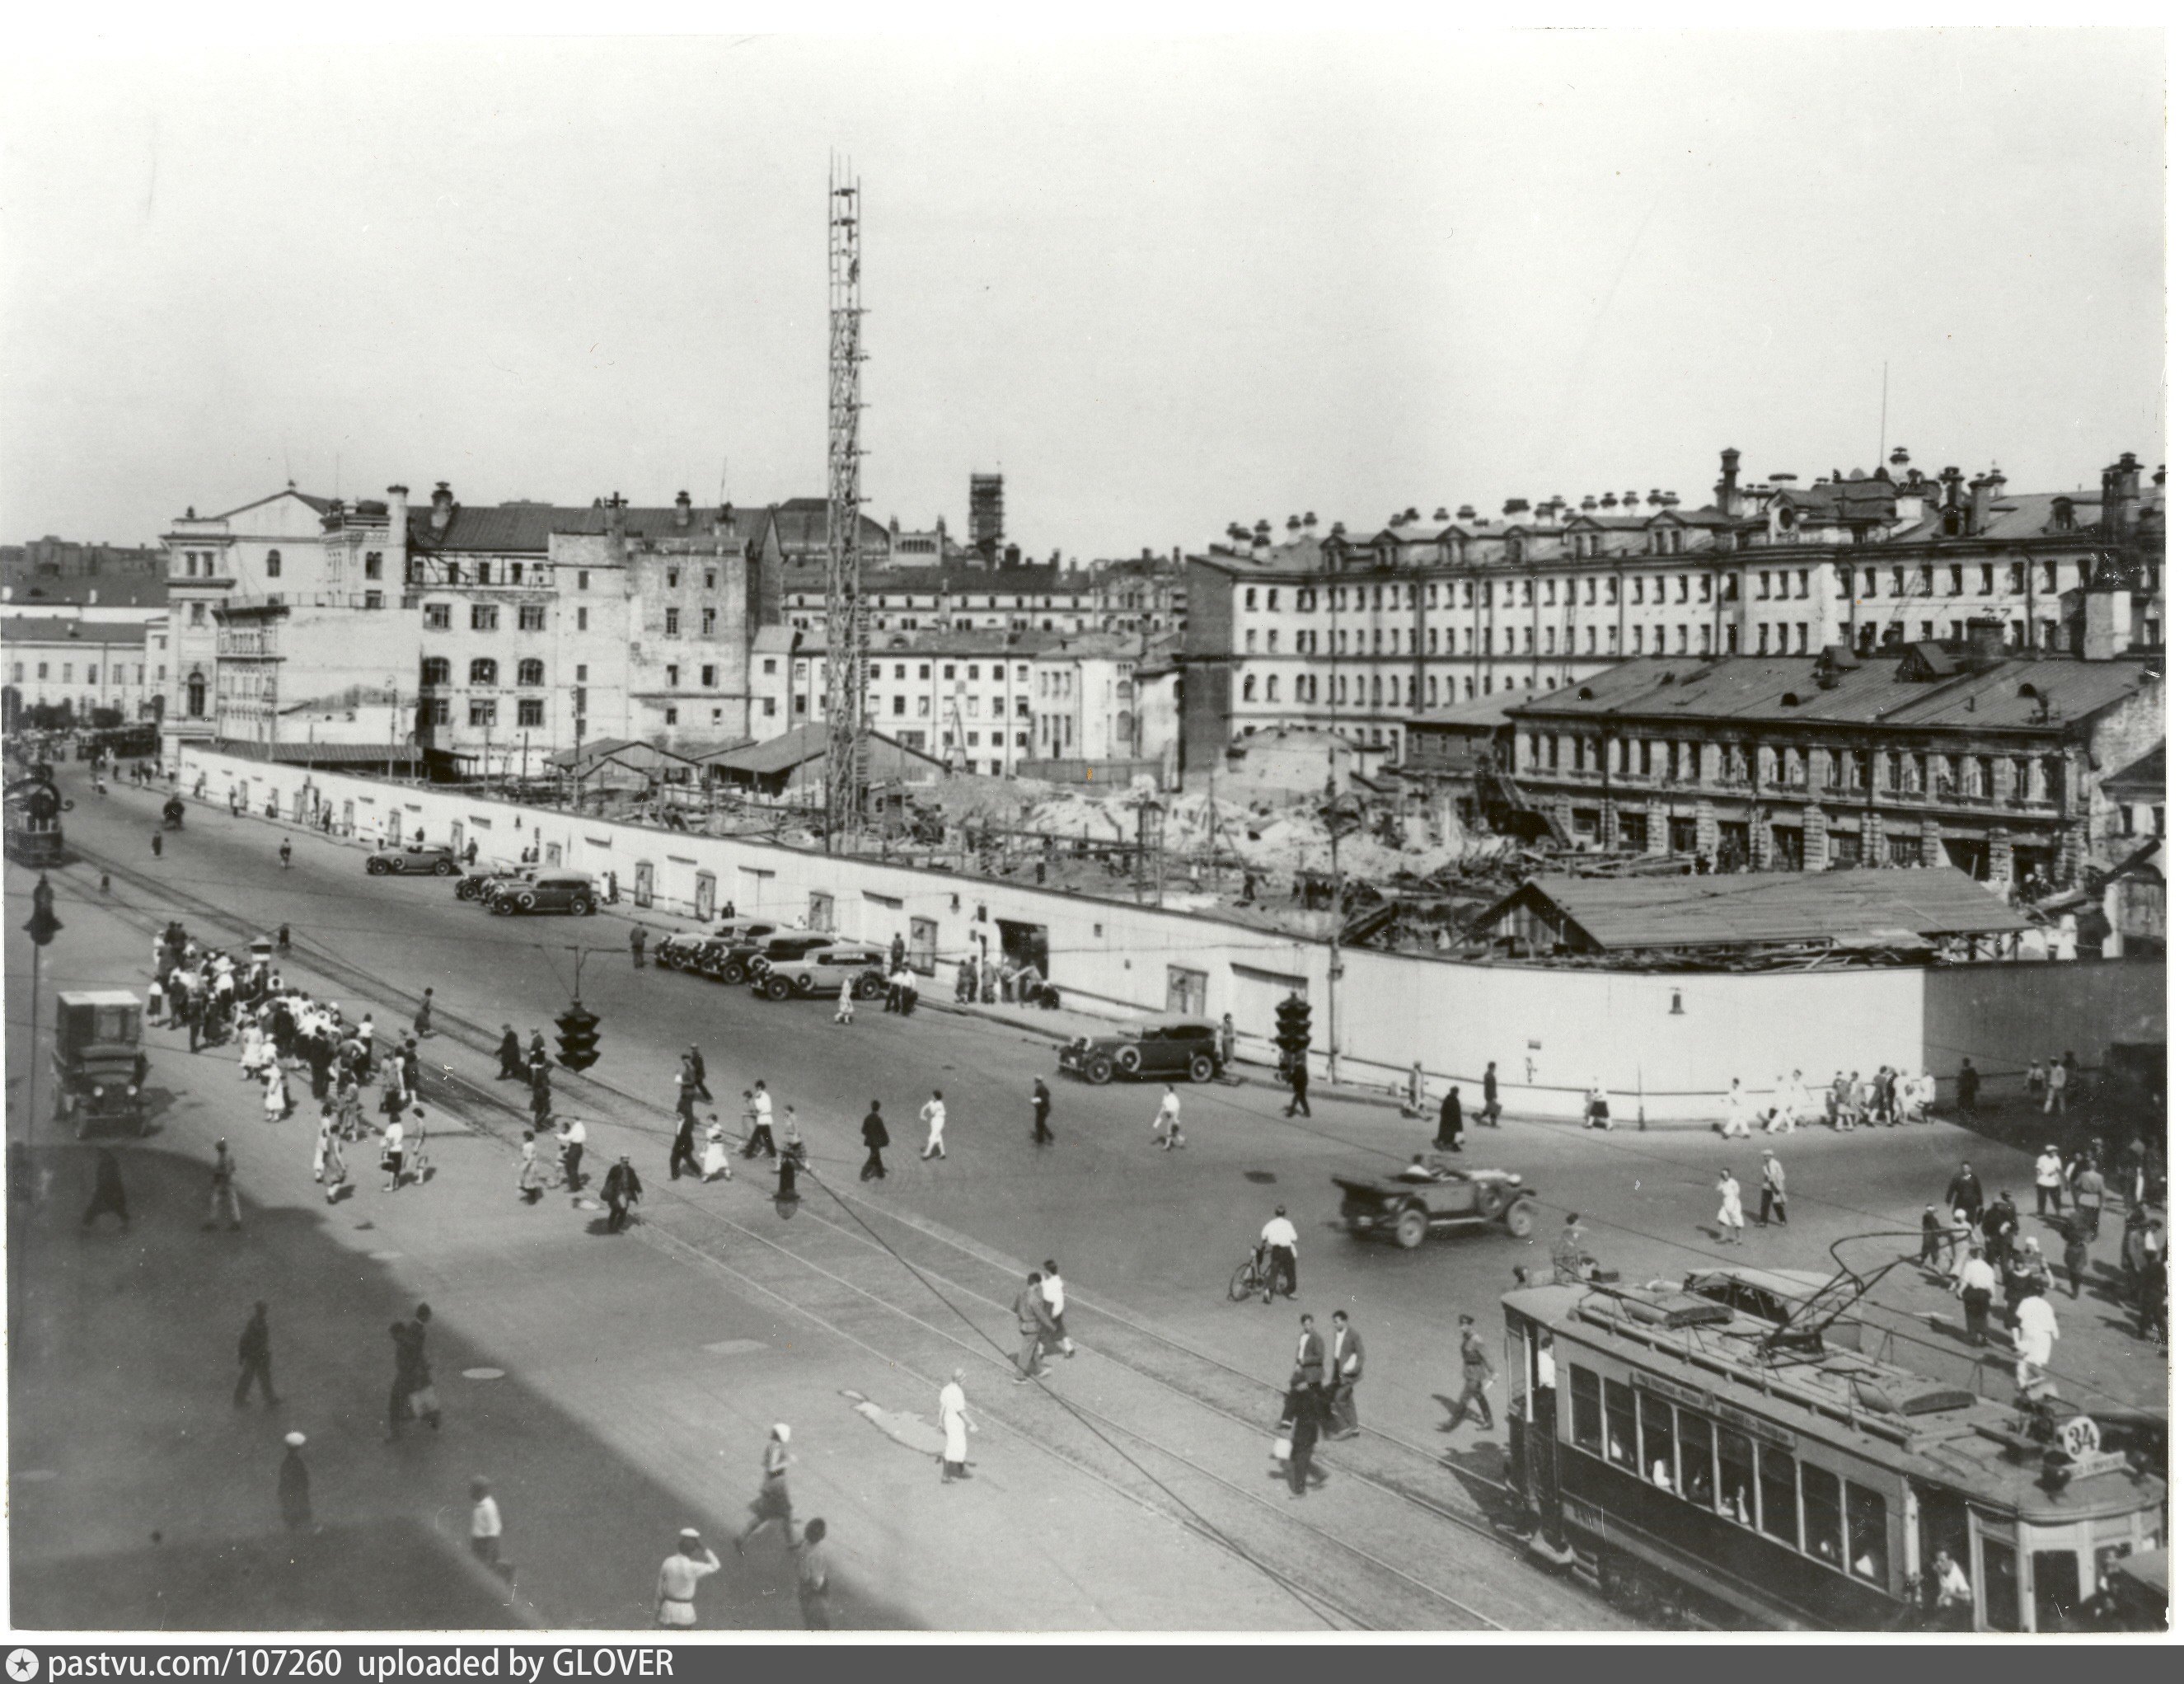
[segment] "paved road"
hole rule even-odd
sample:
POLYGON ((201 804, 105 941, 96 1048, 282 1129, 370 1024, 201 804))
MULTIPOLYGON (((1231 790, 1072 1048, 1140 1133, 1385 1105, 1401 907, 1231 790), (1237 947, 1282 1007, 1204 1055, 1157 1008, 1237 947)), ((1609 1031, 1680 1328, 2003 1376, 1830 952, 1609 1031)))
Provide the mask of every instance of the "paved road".
MULTIPOLYGON (((1435 1241, 1413 1252, 1350 1242, 1327 1230, 1336 1197, 1327 1175, 1346 1163, 1400 1164, 1430 1132, 1380 1106, 1318 1096, 1312 1121, 1282 1119, 1274 1095, 1255 1085, 1185 1089, 1188 1149, 1162 1154, 1149 1140, 1156 1087, 1088 1088, 1056 1080, 1058 1144, 1033 1146, 1025 1100, 1032 1074, 1052 1070, 1052 1043, 991 1023, 927 1012, 906 1022, 868 1009, 846 1030, 819 1004, 774 1005, 696 979, 631 967, 619 918, 499 920, 454 900, 444 882, 365 878, 355 850, 297 834, 293 869, 277 865, 278 828, 198 807, 161 861, 148 854, 153 798, 124 790, 72 813, 72 839, 125 867, 120 896, 173 899, 201 923, 213 907, 261 930, 291 924, 300 968, 322 965, 385 1025, 431 984, 443 1018, 548 1030, 574 979, 567 943, 588 945, 583 996, 604 1021, 600 1082, 570 1096, 629 1137, 660 1195, 677 1050, 702 1045, 722 1110, 757 1075, 799 1112, 826 1185, 785 1224, 747 1184, 654 1202, 646 1241, 685 1270, 716 1270, 739 1292, 806 1305, 839 1337, 926 1375, 1009 1340, 1011 1263, 1056 1256, 1072 1280, 1075 1328, 1093 1357, 1067 1366, 1055 1388, 1084 1415, 1026 1415, 1022 1428, 1091 1476, 1173 1514, 1179 1503, 1223 1536, 1251 1536, 1268 1567, 1351 1597, 1323 1560, 1341 1552, 1376 1624, 1508 1624, 1600 1623, 1608 1619, 1456 1528, 1485 1524, 1500 1448, 1474 1427, 1446 1433, 1455 1312, 1468 1308, 1490 1329, 1513 1265, 1537 1263, 1563 1209, 1581 1208, 1601 1253, 1630 1275, 1671 1272, 1723 1256, 1709 1236, 1713 1173, 1728 1153, 1754 1188, 1758 1142, 1728 1146, 1702 1132, 1587 1135, 1557 1125, 1516 1124, 1474 1141, 1474 1156, 1526 1172, 1550 1218, 1529 1247, 1500 1234, 1435 1241), (1306 1505, 1336 1542, 1270 1520, 1245 1441, 1270 1425, 1295 1324, 1289 1308, 1227 1304, 1219 1289, 1277 1199, 1305 1230, 1304 1302, 1318 1313, 1349 1307, 1373 1355, 1360 1406, 1374 1433, 1334 1453, 1346 1477, 1306 1505), (858 1185, 855 1120, 877 1096, 899 1141, 887 1184, 858 1185), (950 1158, 918 1163, 916 1107, 934 1085, 949 1094, 950 1158), (1446 1572, 1394 1596, 1384 1555, 1411 1564, 1445 1558, 1456 1536, 1475 1597, 1446 1572), (1380 1565, 1354 1553, 1377 1539, 1380 1565)), ((1969 1155, 1992 1188, 2030 1181, 2023 1155, 1939 1124, 1880 1135, 1797 1135, 1785 1143, 1797 1225, 1749 1237, 1745 1261, 1826 1269, 1828 1242, 1852 1234, 1901 1231, 1969 1155)), ((2125 1337, 2111 1308, 2063 1306, 2063 1367, 2088 1351, 2087 1386, 2151 1400, 2161 1386, 2159 1358, 2125 1337)), ((451 1035, 432 1042, 457 1108, 488 1132, 509 1129, 477 1049, 451 1035)), ((1947 1302, 1899 1269, 1882 1296, 1914 1313, 1947 1302)), ((1961 1375, 1970 1359, 1941 1339, 1900 1351, 1961 1375)), ((1868 1261, 1892 1254, 1892 1238, 1851 1248, 1868 1261)), ((1033 1409, 1038 1388, 1002 1400, 1033 1409)))

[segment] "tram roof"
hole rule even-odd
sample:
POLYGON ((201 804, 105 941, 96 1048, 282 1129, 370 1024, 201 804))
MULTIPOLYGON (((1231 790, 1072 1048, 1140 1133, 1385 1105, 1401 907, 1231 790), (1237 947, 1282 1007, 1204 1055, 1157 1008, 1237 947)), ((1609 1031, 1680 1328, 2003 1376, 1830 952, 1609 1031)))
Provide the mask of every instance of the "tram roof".
MULTIPOLYGON (((1888 1464, 1909 1476, 1950 1485, 1979 1499, 2013 1508, 2031 1520, 2057 1523, 2142 1508, 2164 1500, 2166 1482, 2151 1473, 2134 1477, 2120 1459, 2076 1474, 2059 1491, 2043 1484, 2038 1447, 2015 1434, 2016 1411, 2003 1403, 1842 1346, 1823 1344, 1817 1355, 1781 1351, 1771 1363, 1761 1358, 1761 1341, 1774 1324, 1687 1293, 1673 1283, 1646 1285, 1547 1285, 1521 1288, 1503 1295, 1504 1307, 1548 1326, 1560 1341, 1588 1344, 1632 1363, 1633 1370, 1669 1383, 1661 1393, 1768 1441, 1769 1428, 1802 1441, 1815 1441, 1888 1464), (1705 1318, 1683 1323, 1680 1311, 1705 1318)), ((1560 1352, 1565 1374, 1571 1354, 1560 1352)))

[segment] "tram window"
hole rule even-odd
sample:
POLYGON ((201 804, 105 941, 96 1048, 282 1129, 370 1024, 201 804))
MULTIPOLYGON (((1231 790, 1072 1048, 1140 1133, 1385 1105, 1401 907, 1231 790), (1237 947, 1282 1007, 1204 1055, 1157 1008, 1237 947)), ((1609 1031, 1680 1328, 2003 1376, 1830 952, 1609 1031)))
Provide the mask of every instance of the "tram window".
POLYGON ((1584 1367, 1574 1365, 1570 1369, 1572 1403, 1572 1441, 1576 1447, 1596 1456, 1602 1453, 1600 1382, 1596 1373, 1584 1367))
POLYGON ((1681 1492, 1685 1500, 1710 1508, 1713 1504, 1713 1428, 1710 1420, 1687 1409, 1679 1413, 1679 1428, 1681 1492))
POLYGON ((1674 1435, 1674 1412, 1667 1403, 1646 1395, 1640 1398, 1641 1435, 1641 1464, 1649 1481, 1660 1489, 1674 1492, 1676 1488, 1674 1435))
POLYGON ((1798 1538, 1797 1482, 1797 1464, 1793 1456, 1780 1449, 1770 1447, 1763 1449, 1761 1473, 1761 1528, 1769 1536, 1795 1547, 1798 1538))
POLYGON ((1808 1463, 1802 1466, 1804 1516, 1804 1548, 1807 1554, 1839 1569, 1843 1565, 1841 1480, 1833 1473, 1808 1463))
POLYGON ((1854 1575, 1872 1583, 1884 1585, 1887 1582, 1889 1525, 1886 1505, 1881 1496, 1853 1482, 1846 1482, 1846 1495, 1848 1525, 1850 1570, 1854 1575))
POLYGON ((2037 1551, 2033 1554, 2034 1607, 2036 1631, 2057 1631, 2072 1629, 2064 1623, 2066 1616, 2076 1614, 2081 1598, 2078 1557, 2075 1550, 2037 1551))
POLYGON ((1608 1461, 1626 1469, 1637 1470, 1635 1402, 1633 1391, 1630 1386, 1611 1380, 1603 1383, 1607 1435, 1607 1453, 1608 1461))
POLYGON ((1984 1585, 1984 1628, 1992 1631, 2015 1631, 2020 1630, 2018 1591, 2017 1559, 2014 1539, 1983 1535, 1981 1540, 1984 1585))
POLYGON ((1717 1512, 1750 1529, 1755 1523, 1752 1443, 1742 1434, 1722 1426, 1715 1430, 1719 1468, 1717 1512))

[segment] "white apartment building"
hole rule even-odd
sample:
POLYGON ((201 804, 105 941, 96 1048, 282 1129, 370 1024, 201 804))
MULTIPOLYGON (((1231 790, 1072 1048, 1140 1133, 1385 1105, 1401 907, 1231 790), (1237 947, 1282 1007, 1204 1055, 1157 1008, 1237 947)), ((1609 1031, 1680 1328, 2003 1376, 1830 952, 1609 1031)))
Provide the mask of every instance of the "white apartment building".
MULTIPOLYGON (((905 746, 981 775, 1010 776, 1022 759, 1034 757, 1034 663, 1047 640, 1034 633, 894 631, 874 635, 867 664, 866 711, 872 730, 905 746)), ((786 627, 765 627, 755 637, 752 654, 753 735, 761 741, 826 718, 827 663, 824 638, 786 627)))
POLYGON ((2137 462, 2128 454, 2103 473, 2101 490, 2008 496, 1998 471, 1966 482, 1953 467, 1929 479, 1899 450, 1871 476, 1747 487, 1739 482, 1738 452, 1724 450, 1713 504, 1687 510, 1673 492, 1507 504, 1499 517, 1409 510, 1370 535, 1293 521, 1288 540, 1275 544, 1269 522, 1230 531, 1234 545, 1190 560, 1184 737, 1187 766, 1212 765, 1234 736, 1279 725, 1328 729, 1399 758, 1410 717, 1490 693, 1553 692, 1631 655, 1808 655, 1837 644, 1863 650, 1907 643, 1962 640, 1968 620, 1999 619, 2011 648, 2062 651, 2086 646, 2157 650, 2162 642, 2163 472, 2142 498, 2137 462), (2105 565, 2129 570, 2129 623, 2109 623, 2116 594, 2091 588, 2105 565))
POLYGON ((67 705, 74 720, 87 722, 101 713, 118 714, 119 722, 132 724, 153 717, 154 682, 151 679, 146 625, 50 616, 11 616, 0 618, 0 664, 4 664, 4 689, 0 691, 0 712, 11 730, 24 708, 67 705))
MULTIPOLYGON (((1093 629, 1097 621, 1098 588, 1092 576, 1083 570, 1048 565, 1012 566, 898 567, 863 577, 872 633, 940 631, 1072 633, 1093 629)), ((827 590, 824 567, 806 565, 785 567, 782 583, 782 622, 795 630, 824 636, 827 627, 827 590)))
POLYGON ((1124 632, 1091 632, 1067 637, 1037 654, 1033 663, 1033 751, 1041 760, 1131 760, 1159 756, 1161 747, 1146 742, 1139 706, 1138 670, 1146 659, 1148 640, 1140 634, 1124 632))

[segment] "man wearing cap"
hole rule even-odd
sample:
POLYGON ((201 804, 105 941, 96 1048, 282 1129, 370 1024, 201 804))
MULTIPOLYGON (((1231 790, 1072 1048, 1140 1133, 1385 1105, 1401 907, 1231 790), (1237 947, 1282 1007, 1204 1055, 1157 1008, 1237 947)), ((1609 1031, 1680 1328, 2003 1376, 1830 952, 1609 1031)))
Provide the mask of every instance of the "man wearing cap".
POLYGON ((655 1618, 660 1627, 692 1629, 695 1625, 694 1592, 699 1580, 720 1570, 721 1564, 716 1555, 703 1544, 700 1534, 695 1527, 685 1527, 680 1531, 677 1551, 665 1559, 659 1571, 655 1595, 655 1618))
POLYGON ((1285 1206, 1278 1205, 1273 1218, 1263 1226, 1259 1241, 1265 1256, 1263 1302, 1270 1304, 1278 1278, 1285 1296, 1294 1299, 1297 1286, 1297 1230, 1287 1218, 1285 1206))
POLYGON ((1494 1369, 1484 1342, 1477 1335, 1474 1319, 1470 1314, 1459 1315, 1461 1335, 1460 1350, 1464 1383, 1447 1430, 1451 1430, 1468 1418, 1471 1404, 1476 1401, 1485 1426, 1490 1431, 1496 1425, 1487 1394, 1494 1380, 1494 1369))
POLYGON ((775 1423, 763 1453, 761 1490, 751 1506, 754 1519, 735 1543, 740 1555, 752 1538, 766 1526, 777 1523, 783 1527, 785 1538, 793 1541, 796 1536, 788 1479, 788 1468, 794 1459, 788 1449, 792 1430, 787 1423, 775 1423))
POLYGON ((286 1453, 278 1475, 278 1500, 284 1523, 290 1531, 300 1531, 310 1526, 312 1520, 309 1473, 300 1453, 308 1439, 301 1431, 292 1431, 285 1436, 286 1453))
POLYGON ((609 1207, 608 1232, 614 1233, 623 1231, 628 1219, 629 1207, 642 1198, 642 1188, 628 1154, 623 1154, 609 1171, 603 1185, 603 1196, 609 1207))
POLYGON ((2036 1216, 2045 1216, 2051 1207, 2059 1218, 2063 1213, 2063 1161, 2057 1147, 2052 1142, 2045 1146, 2035 1163, 2036 1200, 2036 1216))

